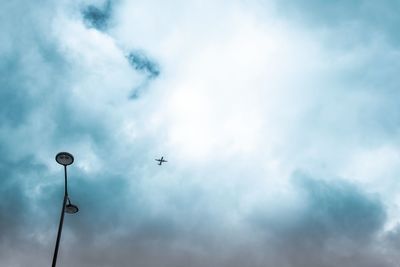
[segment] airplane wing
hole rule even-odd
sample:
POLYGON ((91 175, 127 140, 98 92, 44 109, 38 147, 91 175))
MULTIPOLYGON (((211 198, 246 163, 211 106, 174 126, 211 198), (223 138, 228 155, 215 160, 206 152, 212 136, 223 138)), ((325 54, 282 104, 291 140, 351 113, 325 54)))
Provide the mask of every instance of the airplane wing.
POLYGON ((156 159, 154 160, 159 162, 158 166, 159 165, 162 165, 163 162, 168 162, 162 158, 164 157, 159 158, 161 159, 156 159))

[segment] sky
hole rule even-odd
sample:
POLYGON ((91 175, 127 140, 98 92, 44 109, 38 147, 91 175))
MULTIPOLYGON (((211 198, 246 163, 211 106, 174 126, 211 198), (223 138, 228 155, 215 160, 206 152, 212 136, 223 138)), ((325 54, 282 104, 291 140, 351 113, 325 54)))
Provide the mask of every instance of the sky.
POLYGON ((98 267, 181 267, 337 267, 398 267, 400 244, 400 77, 398 73, 400 66, 400 2, 368 0, 217 0, 213 1, 109 0, 47 0, 29 1, 15 0, 0 2, 0 256, 0 267, 50 266, 53 254, 63 196, 63 168, 54 161, 57 152, 66 151, 74 154, 75 162, 68 168, 69 194, 72 202, 80 208, 76 215, 66 213, 57 266, 98 267), (162 156, 169 161, 160 167, 154 159, 162 156))

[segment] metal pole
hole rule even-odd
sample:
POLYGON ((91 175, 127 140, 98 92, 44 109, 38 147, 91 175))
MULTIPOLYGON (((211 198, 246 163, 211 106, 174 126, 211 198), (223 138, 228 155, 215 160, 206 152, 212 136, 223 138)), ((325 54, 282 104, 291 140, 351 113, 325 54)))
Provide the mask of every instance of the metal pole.
POLYGON ((57 258, 58 254, 59 245, 61 237, 62 230, 64 218, 66 202, 68 197, 67 184, 67 169, 65 165, 64 164, 65 182, 65 191, 61 213, 60 221, 58 231, 55 248, 54 254, 53 256, 52 267, 56 267, 57 258))
POLYGON ((67 168, 65 164, 64 166, 64 172, 65 176, 64 174, 65 180, 65 196, 69 197, 68 196, 68 191, 67 187, 68 189, 67 184, 67 168))

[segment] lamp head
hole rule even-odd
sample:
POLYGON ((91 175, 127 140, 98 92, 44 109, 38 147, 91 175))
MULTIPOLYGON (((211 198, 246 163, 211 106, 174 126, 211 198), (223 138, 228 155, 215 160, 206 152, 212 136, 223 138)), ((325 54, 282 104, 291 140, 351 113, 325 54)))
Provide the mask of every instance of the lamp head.
POLYGON ((70 165, 74 162, 74 158, 73 155, 67 152, 61 152, 57 154, 55 158, 58 164, 65 166, 70 165))
POLYGON ((77 213, 79 210, 79 208, 77 206, 70 203, 68 203, 65 207, 65 212, 71 214, 77 213))

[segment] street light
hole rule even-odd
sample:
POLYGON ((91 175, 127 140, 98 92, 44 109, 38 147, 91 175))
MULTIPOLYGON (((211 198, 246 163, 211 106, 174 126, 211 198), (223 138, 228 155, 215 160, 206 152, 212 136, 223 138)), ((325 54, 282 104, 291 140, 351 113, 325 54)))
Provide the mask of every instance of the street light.
POLYGON ((69 197, 68 199, 68 203, 65 207, 65 212, 71 214, 77 213, 79 210, 79 208, 75 205, 71 204, 69 197))
POLYGON ((74 162, 74 158, 73 155, 67 152, 61 152, 56 155, 55 159, 59 164, 64 166, 64 176, 65 186, 63 203, 61 212, 61 216, 58 231, 57 237, 54 254, 53 257, 52 267, 56 266, 59 244, 61 236, 64 218, 64 214, 66 213, 73 214, 78 212, 79 210, 77 206, 72 204, 71 204, 70 200, 68 196, 67 179, 67 166, 72 164, 74 162), (67 203, 68 200, 68 205, 67 203))

